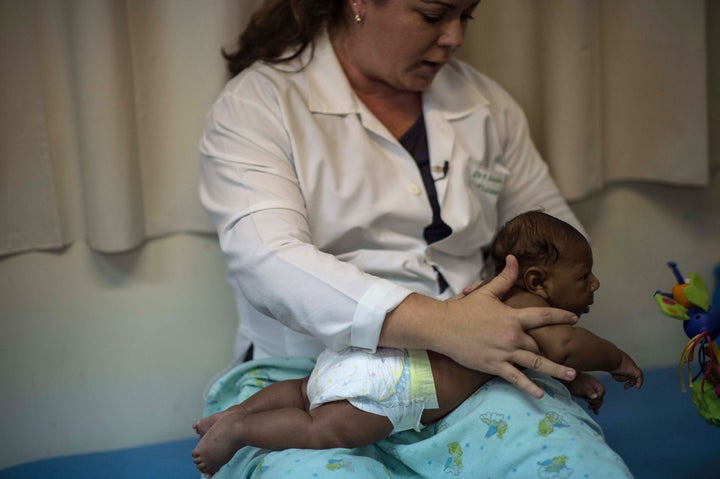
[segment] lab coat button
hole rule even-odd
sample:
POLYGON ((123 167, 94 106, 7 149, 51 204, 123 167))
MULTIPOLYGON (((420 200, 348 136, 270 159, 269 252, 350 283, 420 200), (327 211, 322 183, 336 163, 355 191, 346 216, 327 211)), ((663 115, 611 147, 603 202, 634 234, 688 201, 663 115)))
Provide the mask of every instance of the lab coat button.
POLYGON ((408 191, 413 195, 417 196, 421 194, 421 189, 417 184, 411 183, 407 186, 408 191))

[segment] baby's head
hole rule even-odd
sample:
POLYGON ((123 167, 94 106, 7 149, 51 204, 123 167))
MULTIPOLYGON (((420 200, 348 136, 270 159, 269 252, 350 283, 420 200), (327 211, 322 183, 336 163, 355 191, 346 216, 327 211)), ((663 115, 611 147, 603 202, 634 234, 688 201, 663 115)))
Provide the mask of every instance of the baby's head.
POLYGON ((495 266, 495 274, 499 273, 505 266, 505 259, 510 253, 517 258, 519 265, 519 272, 516 286, 543 297, 551 306, 571 311, 578 316, 589 311, 589 307, 593 302, 593 294, 599 287, 599 282, 592 272, 593 261, 591 248, 585 237, 576 229, 567 223, 554 217, 539 211, 531 211, 519 215, 507 223, 497 234, 490 247, 490 257, 495 266))

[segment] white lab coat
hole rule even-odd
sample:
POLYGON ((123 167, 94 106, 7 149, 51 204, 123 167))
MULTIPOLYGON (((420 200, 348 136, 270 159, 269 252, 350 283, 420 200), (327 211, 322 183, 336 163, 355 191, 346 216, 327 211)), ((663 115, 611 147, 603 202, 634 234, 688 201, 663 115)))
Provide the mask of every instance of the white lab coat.
MULTIPOLYGON (((218 229, 221 248, 226 256, 230 281, 236 291, 240 320, 235 354, 242 355, 250 341, 255 344, 255 356, 316 356, 325 347, 337 350, 350 346, 375 350, 384 316, 412 292, 437 296, 437 268, 452 287, 445 294, 451 294, 478 279, 483 265, 481 248, 490 242, 498 226, 524 210, 540 208, 579 227, 530 140, 526 120, 520 108, 497 84, 458 60, 443 67, 422 99, 432 168, 443 220, 453 229, 452 235, 428 247, 423 238, 422 229, 431 222, 432 213, 419 171, 412 157, 363 104, 350 88, 326 36, 317 43, 312 62, 303 70, 297 60, 277 67, 257 63, 229 82, 210 111, 201 143, 201 200, 218 229)), ((300 59, 307 61, 309 48, 300 59)))

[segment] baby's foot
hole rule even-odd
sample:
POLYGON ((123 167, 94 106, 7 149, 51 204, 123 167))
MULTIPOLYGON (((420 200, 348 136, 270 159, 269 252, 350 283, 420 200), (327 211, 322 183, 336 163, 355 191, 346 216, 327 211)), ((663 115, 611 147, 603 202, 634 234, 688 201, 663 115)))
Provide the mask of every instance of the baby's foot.
POLYGON ((213 425, 222 417, 223 412, 213 414, 213 415, 200 419, 194 422, 192 426, 198 435, 202 438, 213 425))
POLYGON ((242 411, 244 416, 244 409, 241 408, 239 404, 231 407, 226 410, 219 412, 198 420, 194 422, 192 426, 198 435, 202 438, 215 423, 226 415, 233 413, 238 413, 242 411))
POLYGON ((245 416, 244 412, 229 409, 216 419, 214 423, 202 436, 198 444, 192 453, 193 461, 200 472, 209 477, 213 475, 225 464, 229 461, 240 448, 244 446, 237 426, 241 423, 245 416))

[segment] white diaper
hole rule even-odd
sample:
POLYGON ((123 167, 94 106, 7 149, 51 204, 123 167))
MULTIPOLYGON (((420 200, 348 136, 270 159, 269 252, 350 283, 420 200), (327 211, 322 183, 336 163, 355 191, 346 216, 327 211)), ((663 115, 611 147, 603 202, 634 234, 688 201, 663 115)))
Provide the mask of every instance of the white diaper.
POLYGON ((307 392, 311 410, 330 401, 346 400, 359 409, 375 414, 386 416, 394 426, 392 433, 410 429, 419 430, 423 427, 420 422, 423 410, 439 408, 430 363, 426 351, 385 348, 378 348, 374 354, 361 349, 350 348, 338 353, 327 349, 320 354, 308 382, 307 392))

